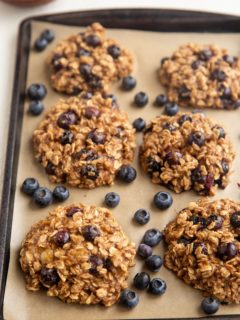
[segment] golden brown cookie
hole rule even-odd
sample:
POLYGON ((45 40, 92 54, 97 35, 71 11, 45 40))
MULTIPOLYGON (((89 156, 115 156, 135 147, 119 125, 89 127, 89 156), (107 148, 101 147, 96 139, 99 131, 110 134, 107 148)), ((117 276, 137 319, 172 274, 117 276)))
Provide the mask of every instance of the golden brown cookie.
POLYGON ((119 109, 116 104, 114 98, 108 97, 104 97, 99 93, 92 95, 83 93, 78 97, 72 97, 67 100, 59 100, 53 108, 47 114, 33 134, 33 146, 36 159, 38 160, 45 169, 51 181, 55 183, 66 183, 71 186, 82 188, 93 188, 103 185, 109 185, 113 184, 115 176, 122 165, 130 163, 133 159, 135 147, 135 134, 132 126, 129 122, 127 114, 119 109))
POLYGON ((51 296, 55 296, 68 303, 93 304, 101 303, 106 306, 110 306, 117 301, 122 290, 127 287, 127 281, 130 267, 134 266, 135 246, 126 236, 110 211, 104 208, 99 208, 95 206, 86 206, 82 204, 73 204, 63 207, 60 206, 53 210, 46 219, 40 221, 33 226, 22 243, 20 255, 20 261, 22 269, 25 274, 27 288, 32 291, 40 290, 43 286, 47 291, 47 295, 51 296))
POLYGON ((240 303, 240 293, 239 289, 240 283, 240 203, 225 199, 217 200, 212 202, 205 198, 196 203, 192 202, 184 209, 180 211, 175 220, 168 224, 164 231, 164 235, 168 248, 165 257, 165 266, 176 273, 176 275, 188 284, 203 291, 204 295, 208 295, 218 298, 221 302, 230 303, 240 303))
POLYGON ((231 56, 226 49, 222 49, 212 45, 200 45, 191 43, 189 44, 180 46, 171 57, 163 59, 160 69, 160 83, 167 87, 169 100, 177 102, 180 106, 190 106, 196 108, 236 109, 240 107, 240 61, 238 57, 231 56))
POLYGON ((232 162, 235 156, 232 145, 223 127, 214 122, 201 113, 180 113, 174 116, 169 116, 163 115, 154 119, 146 129, 144 134, 143 143, 140 153, 140 160, 143 168, 150 176, 153 183, 164 185, 178 193, 188 190, 193 189, 200 194, 205 195, 214 195, 217 187, 224 188, 227 186, 232 162))
POLYGON ((88 91, 92 92, 97 91, 107 91, 111 83, 123 77, 128 75, 132 72, 133 64, 133 58, 131 53, 114 40, 105 37, 105 29, 98 23, 93 23, 91 26, 87 27, 86 31, 71 36, 67 39, 60 42, 53 51, 50 57, 51 73, 51 82, 54 89, 69 95, 76 95, 83 91, 88 91))

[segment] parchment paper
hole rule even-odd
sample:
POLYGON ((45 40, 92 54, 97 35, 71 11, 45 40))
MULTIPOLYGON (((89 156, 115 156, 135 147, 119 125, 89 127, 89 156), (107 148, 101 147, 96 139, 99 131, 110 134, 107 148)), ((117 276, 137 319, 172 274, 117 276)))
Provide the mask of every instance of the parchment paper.
MULTIPOLYGON (((122 308, 117 305, 107 308, 100 306, 86 306, 66 304, 55 298, 46 297, 45 292, 30 292, 25 289, 25 282, 18 260, 20 244, 32 224, 45 217, 49 211, 53 209, 54 205, 41 209, 37 208, 28 197, 20 192, 21 183, 27 177, 32 176, 38 178, 41 185, 47 186, 53 189, 54 185, 50 184, 41 166, 34 160, 31 148, 31 134, 48 109, 62 96, 51 90, 49 83, 48 72, 45 62, 48 54, 58 41, 75 32, 79 32, 81 28, 34 22, 32 26, 32 42, 37 38, 41 31, 47 27, 53 29, 56 34, 56 40, 42 53, 31 52, 29 62, 27 85, 34 83, 45 83, 48 88, 48 94, 44 101, 46 111, 38 117, 30 116, 27 112, 29 101, 25 102, 25 107, 15 201, 11 242, 11 254, 4 305, 4 315, 6 320, 49 320, 62 319, 66 320, 113 319, 176 318, 187 317, 191 318, 204 316, 199 307, 202 299, 201 293, 185 284, 164 267, 157 273, 150 276, 159 276, 167 281, 167 293, 160 297, 154 297, 146 292, 139 292, 140 302, 136 308, 129 311, 122 308)), ((128 111, 131 121, 141 116, 148 122, 155 116, 160 114, 162 110, 152 105, 157 94, 164 92, 158 81, 157 74, 160 59, 171 54, 179 45, 191 41, 201 43, 212 43, 229 49, 232 54, 240 55, 240 34, 176 33, 160 33, 124 30, 108 30, 107 35, 118 40, 135 54, 136 60, 134 75, 137 79, 138 83, 134 90, 126 93, 119 90, 119 83, 112 88, 112 92, 117 94, 120 106, 128 111), (135 93, 141 90, 146 91, 150 98, 149 104, 143 108, 134 107, 131 102, 135 93)), ((166 224, 175 217, 176 213, 184 207, 191 201, 197 200, 198 196, 192 192, 187 192, 177 195, 172 192, 174 199, 172 207, 162 213, 152 206, 152 199, 155 193, 166 188, 151 183, 150 179, 142 172, 137 160, 138 152, 137 148, 134 166, 138 169, 138 177, 132 184, 128 185, 115 184, 115 186, 98 188, 94 190, 86 190, 70 189, 71 195, 67 203, 75 201, 101 206, 106 192, 115 191, 119 193, 121 197, 120 205, 112 210, 118 220, 129 237, 138 244, 146 230, 152 227, 163 229, 166 224), (151 220, 146 226, 138 226, 132 222, 133 213, 140 208, 145 208, 151 211, 151 220)), ((228 111, 206 110, 207 115, 224 125, 235 147, 237 154, 233 167, 233 172, 229 186, 224 190, 218 190, 215 198, 228 197, 239 201, 240 193, 236 183, 240 181, 239 126, 239 111, 228 111)), ((240 314, 240 306, 222 306, 217 314, 240 314)), ((143 262, 136 258, 136 265, 132 270, 129 280, 129 286, 135 274, 143 268, 143 262)), ((154 249, 154 253, 163 255, 163 244, 154 249)), ((142 137, 140 132, 136 137, 139 145, 142 137)))

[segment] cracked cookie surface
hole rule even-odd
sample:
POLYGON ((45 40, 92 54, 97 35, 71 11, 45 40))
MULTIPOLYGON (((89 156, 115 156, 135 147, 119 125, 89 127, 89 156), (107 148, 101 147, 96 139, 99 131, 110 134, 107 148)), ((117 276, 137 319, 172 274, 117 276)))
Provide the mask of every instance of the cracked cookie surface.
POLYGON ((114 40, 105 37, 105 29, 98 23, 93 23, 91 26, 87 27, 86 31, 71 36, 67 39, 60 42, 53 51, 49 59, 51 68, 51 79, 52 87, 57 91, 71 95, 76 95, 83 91, 102 91, 108 92, 109 84, 117 80, 130 74, 133 68, 133 59, 132 55, 128 50, 124 48, 114 40))
POLYGON ((120 167, 125 164, 129 164, 133 160, 135 147, 135 131, 129 122, 127 114, 119 109, 116 104, 114 98, 108 97, 104 97, 99 93, 92 96, 84 93, 77 97, 72 97, 66 100, 59 100, 54 107, 50 109, 33 134, 33 146, 36 159, 38 160, 45 169, 51 181, 55 183, 65 183, 71 186, 82 188, 93 188, 103 185, 112 185, 116 175, 120 167))
POLYGON ((205 195, 214 195, 217 187, 224 188, 227 186, 232 162, 235 156, 232 145, 223 127, 215 123, 211 120, 201 113, 179 113, 175 116, 169 116, 163 115, 154 119, 146 129, 144 134, 143 141, 140 152, 140 160, 143 168, 150 176, 153 183, 164 185, 178 193, 188 190, 193 189, 200 194, 205 195))
POLYGON ((214 296, 224 303, 240 303, 240 293, 239 289, 240 283, 240 204, 231 200, 225 199, 217 200, 212 202, 208 199, 201 199, 196 203, 192 202, 184 209, 180 211, 175 220, 169 223, 164 231, 164 236, 168 247, 165 256, 165 266, 171 270, 186 283, 198 289, 202 290, 204 295, 214 296))
POLYGON ((112 214, 108 209, 80 204, 74 204, 63 207, 59 206, 55 210, 51 211, 48 217, 33 225, 31 229, 23 241, 20 254, 20 261, 22 269, 25 274, 27 288, 32 291, 37 291, 44 287, 47 291, 47 295, 58 297, 63 301, 69 303, 92 304, 100 303, 106 306, 110 306, 117 301, 122 290, 127 287, 127 281, 130 267, 134 266, 135 248, 135 244, 130 241, 124 233, 112 214))
POLYGON ((238 57, 231 56, 226 49, 222 49, 212 45, 200 45, 192 43, 180 46, 171 57, 163 59, 160 69, 160 80, 161 84, 167 87, 169 101, 176 101, 180 106, 190 106, 196 108, 236 109, 240 107, 240 61, 238 57))

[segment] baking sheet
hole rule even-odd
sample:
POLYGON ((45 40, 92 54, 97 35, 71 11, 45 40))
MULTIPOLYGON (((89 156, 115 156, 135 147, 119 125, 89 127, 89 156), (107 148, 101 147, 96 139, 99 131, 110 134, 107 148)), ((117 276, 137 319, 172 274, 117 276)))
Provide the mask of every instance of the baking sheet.
MULTIPOLYGON (((32 29, 31 42, 33 43, 43 29, 52 28, 56 34, 56 39, 43 53, 30 52, 27 85, 38 82, 46 84, 48 88, 48 94, 44 101, 46 111, 38 117, 30 116, 27 112, 29 101, 25 101, 18 173, 13 218, 11 242, 11 254, 4 303, 4 318, 8 320, 49 320, 62 319, 66 320, 85 319, 113 319, 190 318, 204 316, 199 307, 202 299, 201 293, 185 284, 163 266, 158 273, 151 273, 152 277, 159 276, 167 282, 167 291, 162 297, 154 297, 146 292, 139 292, 140 302, 134 310, 126 310, 116 304, 108 309, 102 306, 86 306, 66 304, 55 298, 47 297, 44 291, 34 293, 26 290, 24 278, 18 262, 19 252, 21 242, 33 223, 45 217, 55 204, 41 210, 32 203, 30 199, 19 191, 24 178, 31 176, 36 177, 42 185, 52 188, 55 186, 49 182, 41 166, 34 160, 31 148, 31 134, 48 109, 62 96, 51 89, 48 76, 48 68, 45 62, 48 55, 57 42, 73 33, 81 31, 80 27, 70 27, 40 22, 32 22, 32 29)), ((160 59, 171 54, 179 45, 189 42, 212 43, 229 49, 232 54, 240 55, 240 34, 178 33, 162 33, 127 30, 108 29, 107 36, 115 38, 123 45, 129 48, 135 55, 135 69, 133 74, 137 79, 138 83, 136 88, 130 92, 123 92, 119 89, 120 83, 113 86, 111 92, 117 95, 120 107, 128 111, 131 122, 138 117, 142 117, 148 122, 154 117, 162 112, 161 108, 154 107, 153 103, 157 94, 164 92, 158 81, 157 74, 160 59), (135 93, 142 90, 149 94, 149 104, 143 108, 133 107, 132 102, 135 93)), ((193 192, 187 192, 177 195, 172 192, 174 199, 172 207, 165 211, 159 211, 152 204, 152 199, 155 193, 161 190, 165 190, 164 186, 153 185, 150 180, 142 171, 138 163, 138 150, 137 148, 134 165, 138 170, 138 178, 130 185, 116 184, 111 187, 101 187, 94 190, 86 190, 70 189, 71 194, 66 204, 76 201, 101 206, 106 193, 112 191, 118 192, 121 197, 120 205, 112 211, 129 237, 138 244, 146 230, 153 227, 163 229, 166 224, 175 217, 176 213, 183 208, 191 201, 196 201, 199 197, 193 192), (143 226, 136 225, 132 220, 134 212, 140 208, 147 208, 151 213, 151 220, 147 225, 143 226)), ((240 181, 240 156, 238 151, 240 130, 238 118, 240 110, 230 111, 206 110, 207 115, 224 125, 235 147, 237 155, 233 165, 233 172, 229 186, 224 190, 218 190, 215 198, 228 197, 239 201, 240 191, 236 183, 240 181)), ((240 306, 221 306, 217 315, 240 314, 240 306)), ((130 287, 134 275, 143 269, 143 262, 136 257, 136 265, 131 271, 129 282, 130 287)), ((154 253, 163 255, 164 249, 162 244, 154 249, 154 253)), ((138 146, 141 142, 142 136, 140 132, 137 136, 138 146)))

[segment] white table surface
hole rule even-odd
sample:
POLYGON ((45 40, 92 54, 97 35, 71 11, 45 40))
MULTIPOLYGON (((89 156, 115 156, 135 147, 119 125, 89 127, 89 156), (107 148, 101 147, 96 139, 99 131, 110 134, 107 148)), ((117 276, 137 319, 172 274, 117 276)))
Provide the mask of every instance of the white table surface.
POLYGON ((11 101, 16 47, 18 27, 20 22, 24 19, 30 16, 68 11, 75 11, 93 9, 133 7, 142 8, 140 7, 159 8, 173 8, 216 12, 240 15, 240 0, 234 0, 154 0, 122 0, 118 1, 114 0, 56 0, 46 5, 27 8, 21 8, 13 6, 0 2, 0 89, 0 109, 1 113, 0 118, 0 192, 1 192, 4 170, 5 155, 6 151, 9 117, 9 113, 11 101))

